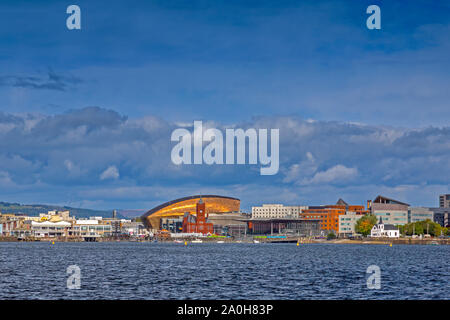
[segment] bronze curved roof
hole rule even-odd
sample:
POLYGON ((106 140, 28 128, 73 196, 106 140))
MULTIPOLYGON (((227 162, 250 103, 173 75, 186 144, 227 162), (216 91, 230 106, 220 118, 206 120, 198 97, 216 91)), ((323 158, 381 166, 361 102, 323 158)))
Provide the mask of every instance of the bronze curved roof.
POLYGON ((201 198, 206 203, 206 212, 222 213, 240 211, 240 199, 231 197, 216 195, 195 195, 181 198, 166 202, 148 211, 140 217, 147 226, 151 226, 156 229, 159 227, 159 219, 162 217, 171 217, 182 216, 186 212, 195 213, 195 209, 197 201, 196 200, 201 198), (180 203, 180 207, 176 205, 180 203))

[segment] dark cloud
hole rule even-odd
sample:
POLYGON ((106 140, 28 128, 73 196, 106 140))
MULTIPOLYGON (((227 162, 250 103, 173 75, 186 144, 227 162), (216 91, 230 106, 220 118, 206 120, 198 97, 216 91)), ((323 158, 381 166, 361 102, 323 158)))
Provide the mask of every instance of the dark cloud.
POLYGON ((0 86, 7 86, 14 87, 27 88, 39 90, 49 90, 66 91, 69 87, 73 86, 82 82, 82 80, 72 75, 68 74, 59 74, 50 69, 46 74, 33 76, 13 75, 0 76, 0 86))

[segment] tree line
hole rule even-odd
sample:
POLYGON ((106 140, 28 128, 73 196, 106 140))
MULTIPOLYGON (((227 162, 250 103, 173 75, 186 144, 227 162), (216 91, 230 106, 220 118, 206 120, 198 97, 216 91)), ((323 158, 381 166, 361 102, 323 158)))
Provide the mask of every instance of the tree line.
MULTIPOLYGON (((443 235, 450 236, 450 229, 441 226, 437 223, 428 219, 426 220, 409 223, 404 225, 398 225, 401 236, 421 235, 428 234, 437 237, 443 235)), ((370 235, 372 227, 378 222, 376 216, 372 214, 368 214, 360 218, 356 223, 355 228, 355 232, 366 236, 370 235)))

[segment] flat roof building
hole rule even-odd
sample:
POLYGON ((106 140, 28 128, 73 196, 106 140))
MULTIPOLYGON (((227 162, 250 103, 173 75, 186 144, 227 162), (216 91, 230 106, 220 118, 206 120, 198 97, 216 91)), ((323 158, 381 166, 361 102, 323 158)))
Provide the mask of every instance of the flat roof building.
POLYGON ((351 236, 356 234, 355 229, 356 222, 364 216, 363 214, 354 212, 345 212, 347 213, 343 215, 339 215, 339 235, 342 236, 351 236))
POLYGON ((408 210, 408 223, 411 223, 420 221, 429 220, 433 221, 434 217, 433 211, 429 208, 421 207, 409 207, 408 210))
POLYGON ((306 206, 285 206, 282 204, 263 204, 262 206, 258 206, 252 207, 252 218, 261 218, 265 219, 280 218, 298 218, 301 212, 309 208, 306 206))
POLYGON ((265 219, 259 218, 253 219, 243 219, 243 221, 247 221, 248 224, 249 234, 258 235, 271 235, 278 234, 307 237, 308 236, 317 236, 321 235, 321 232, 318 220, 314 220, 297 218, 281 218, 265 219))

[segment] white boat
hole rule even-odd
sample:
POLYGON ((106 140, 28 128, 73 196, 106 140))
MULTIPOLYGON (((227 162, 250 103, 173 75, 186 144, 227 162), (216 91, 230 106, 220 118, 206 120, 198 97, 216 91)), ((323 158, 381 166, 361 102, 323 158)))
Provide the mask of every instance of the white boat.
POLYGON ((200 239, 194 239, 196 240, 192 240, 191 243, 202 243, 204 242, 200 239))
POLYGON ((224 243, 224 241, 217 241, 217 243, 224 243))
POLYGON ((175 240, 172 242, 177 243, 183 243, 183 241, 179 240, 175 240))
POLYGON ((257 240, 253 240, 254 243, 259 243, 261 242, 257 240))

